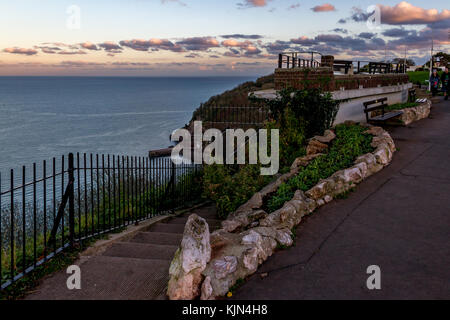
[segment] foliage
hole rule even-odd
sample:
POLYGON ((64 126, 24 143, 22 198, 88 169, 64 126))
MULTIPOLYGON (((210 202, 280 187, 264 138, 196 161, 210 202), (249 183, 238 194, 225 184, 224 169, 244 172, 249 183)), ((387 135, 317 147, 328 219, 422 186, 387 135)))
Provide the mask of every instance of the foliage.
MULTIPOLYGON (((420 85, 422 84, 425 85, 429 79, 430 78, 430 74, 429 71, 415 71, 413 72, 408 72, 409 79, 412 83, 420 85)), ((438 72, 439 76, 442 76, 442 72, 438 72)))
POLYGON ((292 199, 297 189, 298 190, 308 191, 322 179, 328 178, 337 171, 350 167, 358 156, 373 151, 371 146, 372 136, 363 132, 367 130, 359 125, 347 125, 343 124, 336 127, 336 133, 337 137, 333 142, 328 154, 322 156, 315 159, 306 167, 301 170, 298 175, 279 187, 278 192, 266 202, 266 206, 269 212, 273 212, 282 207, 284 203, 292 199))
POLYGON ((204 183, 204 195, 216 203, 219 216, 224 218, 231 212, 235 211, 239 206, 243 204, 265 185, 270 181, 271 177, 260 175, 260 165, 246 165, 238 167, 234 166, 216 165, 212 165, 205 168, 203 177, 204 183))
POLYGON ((212 106, 249 106, 251 102, 248 97, 249 93, 254 91, 274 88, 274 74, 262 77, 253 82, 253 81, 246 82, 242 84, 231 90, 226 91, 222 94, 211 97, 207 102, 201 104, 199 108, 193 113, 192 121, 198 118, 201 113, 202 109, 212 106))
MULTIPOLYGON (((280 92, 278 99, 271 100, 251 98, 252 102, 265 103, 270 108, 273 119, 266 123, 266 129, 280 129, 280 164, 281 172, 287 172, 293 162, 297 158, 305 155, 305 149, 306 137, 321 134, 332 125, 338 110, 339 102, 334 101, 329 93, 323 93, 320 89, 301 90, 285 90, 280 92)), ((215 165, 204 168, 204 197, 211 199, 216 203, 219 215, 225 217, 247 201, 259 190, 271 181, 273 177, 261 176, 260 171, 261 165, 228 166, 215 165)))
POLYGON ((315 135, 319 135, 332 126, 338 112, 340 102, 333 99, 330 92, 324 93, 321 89, 316 88, 304 90, 286 89, 279 92, 277 99, 262 99, 269 107, 272 115, 282 128, 286 128, 291 120, 291 114, 298 121, 298 125, 303 128, 305 137, 309 138, 315 135))

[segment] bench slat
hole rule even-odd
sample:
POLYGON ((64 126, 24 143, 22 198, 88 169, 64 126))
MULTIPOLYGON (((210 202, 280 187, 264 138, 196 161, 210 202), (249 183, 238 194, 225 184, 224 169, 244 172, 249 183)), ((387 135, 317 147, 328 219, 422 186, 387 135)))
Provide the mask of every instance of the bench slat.
POLYGON ((392 112, 386 113, 383 115, 378 116, 368 119, 371 121, 385 121, 389 119, 394 118, 398 116, 403 114, 405 112, 401 111, 396 111, 398 112, 392 112))

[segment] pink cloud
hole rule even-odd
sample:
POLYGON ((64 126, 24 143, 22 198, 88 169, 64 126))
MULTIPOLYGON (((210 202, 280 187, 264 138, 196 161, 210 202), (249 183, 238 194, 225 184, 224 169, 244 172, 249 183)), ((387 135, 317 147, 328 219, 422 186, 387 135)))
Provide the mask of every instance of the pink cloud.
POLYGON ((14 47, 12 48, 5 48, 3 51, 7 53, 16 54, 27 55, 29 56, 34 55, 38 53, 38 51, 34 49, 31 49, 14 47))
POLYGON ((405 1, 403 1, 393 7, 388 6, 384 5, 379 5, 381 12, 381 19, 383 23, 392 24, 425 24, 442 21, 450 19, 450 10, 445 9, 440 12, 436 9, 424 9, 413 5, 405 1))
POLYGON ((323 12, 336 11, 336 8, 331 4, 327 3, 325 4, 316 6, 311 9, 312 10, 315 12, 323 12))

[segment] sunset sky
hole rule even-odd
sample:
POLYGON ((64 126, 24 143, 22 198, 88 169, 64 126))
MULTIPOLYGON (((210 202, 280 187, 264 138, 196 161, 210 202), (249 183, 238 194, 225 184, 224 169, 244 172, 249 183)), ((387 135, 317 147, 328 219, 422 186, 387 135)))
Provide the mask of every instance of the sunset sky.
POLYGON ((162 76, 261 75, 273 72, 278 52, 292 50, 313 50, 343 58, 380 61, 384 60, 387 51, 387 58, 403 57, 406 47, 408 57, 422 64, 430 55, 431 37, 435 40, 436 50, 449 50, 450 13, 448 0, 412 1, 408 2, 386 1, 379 3, 371 1, 344 1, 322 2, 303 0, 147 0, 38 0, 1 0, 0 5, 0 75, 64 75, 117 76, 162 76), (367 8, 377 3, 381 13, 381 24, 378 29, 370 28, 366 22, 368 15, 367 8))

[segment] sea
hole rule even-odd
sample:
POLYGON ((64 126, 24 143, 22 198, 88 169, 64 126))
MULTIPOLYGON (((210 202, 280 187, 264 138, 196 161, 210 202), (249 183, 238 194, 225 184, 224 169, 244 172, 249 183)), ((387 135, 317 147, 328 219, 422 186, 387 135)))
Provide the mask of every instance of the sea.
POLYGON ((180 77, 163 78, 141 77, 0 77, 0 172, 7 176, 10 169, 17 169, 57 157, 71 153, 85 153, 138 156, 146 156, 149 150, 165 148, 171 145, 169 134, 189 122, 195 109, 212 96, 233 88, 243 82, 257 79, 254 77, 180 77))

